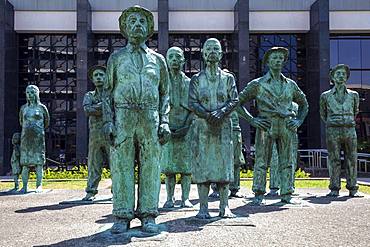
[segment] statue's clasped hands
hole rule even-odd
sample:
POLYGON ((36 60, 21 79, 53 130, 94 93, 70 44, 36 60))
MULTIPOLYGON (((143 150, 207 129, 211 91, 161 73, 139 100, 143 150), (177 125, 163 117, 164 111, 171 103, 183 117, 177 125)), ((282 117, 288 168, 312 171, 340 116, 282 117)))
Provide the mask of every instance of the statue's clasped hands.
POLYGON ((206 120, 207 120, 208 123, 216 125, 221 123, 224 118, 226 114, 225 115, 225 110, 221 108, 222 109, 215 110, 209 113, 209 114, 206 120))
POLYGON ((158 132, 159 142, 162 145, 166 144, 169 140, 171 135, 171 132, 168 124, 167 123, 163 123, 161 124, 160 124, 158 132))

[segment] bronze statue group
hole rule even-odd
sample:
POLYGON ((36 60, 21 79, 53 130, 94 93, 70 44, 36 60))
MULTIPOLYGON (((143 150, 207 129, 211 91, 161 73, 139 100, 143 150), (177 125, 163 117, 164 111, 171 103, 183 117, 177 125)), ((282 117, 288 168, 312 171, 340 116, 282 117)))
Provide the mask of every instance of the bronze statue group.
MULTIPOLYGON (((266 176, 268 167, 272 161, 273 149, 276 154, 278 183, 282 203, 296 203, 292 197, 298 145, 297 129, 301 126, 308 112, 308 104, 304 94, 294 81, 284 76, 281 72, 288 57, 288 49, 274 46, 265 53, 262 63, 268 67, 268 72, 263 76, 253 80, 238 94, 234 74, 218 67, 223 54, 220 42, 212 37, 204 43, 202 53, 205 67, 190 79, 182 72, 185 60, 183 49, 172 47, 167 51, 166 58, 147 47, 145 42, 154 32, 153 14, 141 6, 134 6, 123 11, 119 19, 120 32, 128 41, 127 46, 110 55, 106 66, 93 66, 89 71, 89 77, 96 87, 94 91, 86 93, 83 104, 86 114, 89 118, 89 129, 88 180, 84 200, 94 200, 101 177, 103 163, 109 161, 112 176, 113 212, 115 220, 111 233, 122 233, 129 229, 131 220, 136 217, 142 221, 142 231, 153 233, 160 231, 155 221, 158 214, 158 205, 160 189, 160 172, 166 174, 167 199, 163 207, 170 208, 175 206, 174 192, 177 173, 181 175, 181 207, 192 207, 189 196, 191 182, 197 184, 200 206, 197 218, 206 219, 211 217, 208 210, 209 189, 211 184, 220 197, 219 216, 226 218, 235 217, 228 205, 229 196, 239 197, 240 167, 244 160, 241 150, 241 130, 239 124, 239 116, 256 128, 254 174, 253 179, 254 205, 261 205, 266 191, 266 176), (258 116, 252 116, 243 104, 256 100, 258 116), (138 164, 138 188, 136 208, 135 203, 135 168, 138 164)), ((329 154, 330 192, 327 196, 338 196, 340 188, 340 149, 343 144, 347 171, 347 187, 351 197, 359 196, 357 182, 357 139, 355 129, 355 117, 358 112, 359 98, 357 93, 346 88, 346 83, 350 74, 348 66, 340 64, 333 68, 330 73, 334 85, 332 89, 323 93, 320 99, 320 114, 327 127, 327 143, 329 154)), ((30 165, 37 168, 37 191, 41 191, 42 169, 45 159, 44 129, 48 126, 49 116, 46 107, 40 103, 37 86, 29 85, 26 90, 27 102, 20 110, 20 123, 23 131, 14 135, 13 140, 14 149, 12 157, 13 172, 18 190, 18 174, 22 174, 23 192, 27 192, 27 182, 30 165)))

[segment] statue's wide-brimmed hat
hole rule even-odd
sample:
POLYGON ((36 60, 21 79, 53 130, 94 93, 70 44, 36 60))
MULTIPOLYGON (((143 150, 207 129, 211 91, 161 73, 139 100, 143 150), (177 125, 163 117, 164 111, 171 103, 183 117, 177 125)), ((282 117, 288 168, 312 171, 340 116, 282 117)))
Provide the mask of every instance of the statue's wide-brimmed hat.
POLYGON ((331 69, 330 70, 329 74, 331 79, 332 78, 333 78, 335 71, 337 71, 339 69, 344 69, 346 70, 347 78, 347 80, 350 76, 350 69, 348 65, 344 64, 337 64, 336 66, 331 69))
POLYGON ((265 52, 262 62, 263 65, 266 65, 270 55, 274 52, 282 52, 284 55, 284 61, 285 63, 288 59, 289 54, 289 50, 287 48, 283 47, 273 47, 271 48, 265 52))
POLYGON ((88 76, 91 81, 93 78, 93 72, 98 69, 103 70, 106 74, 106 67, 101 65, 93 65, 95 66, 91 66, 88 71, 88 76))
POLYGON ((148 33, 147 38, 148 38, 153 35, 154 31, 154 18, 152 13, 147 9, 137 5, 134 5, 136 6, 130 7, 124 10, 119 18, 119 26, 121 34, 126 38, 128 38, 128 36, 126 30, 126 19, 130 14, 135 13, 141 13, 146 17, 148 26, 148 33))

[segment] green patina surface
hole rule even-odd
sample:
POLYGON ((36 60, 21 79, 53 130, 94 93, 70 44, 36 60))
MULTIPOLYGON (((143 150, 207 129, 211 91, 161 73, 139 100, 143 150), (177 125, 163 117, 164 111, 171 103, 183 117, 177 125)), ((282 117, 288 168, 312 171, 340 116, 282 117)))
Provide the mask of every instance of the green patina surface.
POLYGON ((240 94, 240 107, 237 109, 240 116, 246 119, 252 126, 256 127, 255 147, 256 151, 256 159, 254 167, 253 188, 255 195, 254 203, 259 204, 261 203, 266 190, 266 178, 267 168, 271 161, 273 145, 276 145, 278 160, 278 169, 280 188, 283 202, 290 202, 291 196, 294 190, 294 159, 292 154, 296 152, 296 136, 297 129, 303 122, 308 112, 308 104, 305 96, 294 81, 284 76, 281 71, 288 57, 288 49, 280 47, 274 47, 267 51, 264 57, 263 62, 269 67, 269 71, 262 77, 252 80, 240 94), (256 100, 258 112, 258 117, 252 116, 243 106, 243 104, 252 100, 256 100), (298 109, 297 114, 294 113, 293 102, 298 103, 298 109))
POLYGON ((164 174, 166 174, 166 181, 167 200, 163 207, 168 208, 173 208, 175 203, 174 192, 177 173, 181 174, 181 186, 182 190, 181 207, 192 207, 189 197, 191 178, 190 162, 191 158, 190 135, 188 135, 191 122, 192 124, 193 115, 188 106, 188 102, 189 86, 190 80, 182 71, 185 60, 183 51, 177 47, 172 47, 167 51, 166 58, 169 69, 170 81, 170 101, 169 124, 171 132, 171 137, 168 144, 164 145, 162 148, 162 156, 161 169, 164 174))
POLYGON ((105 134, 111 145, 110 155, 113 189, 113 214, 117 220, 111 229, 114 234, 126 231, 129 226, 129 222, 136 216, 142 221, 143 231, 154 232, 158 231, 158 226, 154 223, 158 213, 158 203, 160 187, 160 143, 165 144, 171 135, 168 123, 169 105, 169 77, 166 62, 163 56, 151 50, 146 46, 145 42, 154 32, 153 14, 149 10, 135 5, 123 11, 119 20, 119 24, 122 35, 126 37, 128 41, 127 45, 110 56, 107 65, 107 82, 104 88, 105 95, 103 105, 103 114, 105 134), (138 195, 137 207, 135 210, 135 178, 134 174, 135 158, 138 162, 139 170, 138 195))
POLYGON ((88 178, 86 190, 87 193, 83 200, 93 200, 95 196, 98 192, 97 188, 101 179, 102 171, 104 163, 108 163, 109 159, 109 145, 107 142, 103 132, 103 106, 103 87, 106 82, 106 68, 102 66, 94 66, 89 69, 89 77, 95 86, 95 90, 86 93, 83 102, 84 111, 89 119, 89 129, 88 174, 88 178))
POLYGON ((350 192, 350 196, 356 196, 358 188, 357 183, 357 139, 355 127, 355 117, 359 110, 359 96, 357 92, 350 90, 346 88, 346 83, 350 75, 350 70, 348 66, 343 64, 339 64, 332 69, 330 74, 332 82, 334 82, 334 87, 326 92, 323 92, 320 98, 320 113, 321 119, 326 123, 326 137, 328 153, 328 164, 330 179, 329 189, 331 190, 328 196, 337 196, 341 186, 340 180, 341 164, 340 154, 341 148, 343 145, 347 183, 346 187, 350 192))
POLYGON ((22 168, 22 177, 23 185, 22 192, 27 192, 27 184, 29 176, 29 167, 35 167, 37 176, 36 188, 36 192, 41 192, 42 188, 43 166, 45 162, 45 128, 48 127, 50 119, 48 111, 45 105, 40 102, 38 86, 30 85, 26 89, 26 93, 27 103, 21 107, 19 114, 19 120, 22 128, 20 146, 20 165, 22 168))
POLYGON ((191 130, 191 139, 192 159, 191 166, 192 170, 193 182, 197 183, 200 202, 200 210, 197 216, 199 218, 210 218, 208 210, 208 196, 210 183, 216 183, 220 193, 220 216, 225 217, 235 217, 229 209, 228 204, 229 183, 234 180, 234 171, 233 160, 234 152, 232 142, 232 124, 230 114, 237 104, 238 99, 234 76, 230 73, 224 71, 219 68, 219 63, 222 57, 222 51, 220 42, 217 39, 211 38, 204 43, 202 53, 205 64, 205 69, 193 76, 190 83, 189 96, 189 106, 195 115, 191 130))

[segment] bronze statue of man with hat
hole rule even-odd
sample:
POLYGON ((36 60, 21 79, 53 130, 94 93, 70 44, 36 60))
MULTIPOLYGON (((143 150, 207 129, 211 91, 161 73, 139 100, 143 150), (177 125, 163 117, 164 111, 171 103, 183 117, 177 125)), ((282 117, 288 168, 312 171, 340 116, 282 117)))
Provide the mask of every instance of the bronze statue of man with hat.
POLYGON ((101 178, 103 165, 109 163, 109 146, 104 135, 103 128, 103 113, 102 111, 103 87, 106 82, 106 69, 104 66, 96 65, 90 68, 88 72, 88 76, 95 86, 95 90, 86 93, 83 102, 84 111, 89 119, 89 135, 88 168, 88 177, 86 191, 86 196, 81 200, 88 201, 93 201, 98 192, 97 188, 101 178))
POLYGON ((331 80, 334 84, 333 88, 322 93, 320 99, 320 115, 326 126, 326 140, 328 152, 328 165, 330 178, 330 182, 329 186, 330 192, 327 196, 334 197, 339 196, 339 191, 341 187, 340 172, 341 174, 341 160, 340 156, 341 146, 343 146, 345 161, 345 165, 347 181, 346 187, 349 191, 349 197, 357 197, 362 196, 358 193, 357 176, 357 137, 355 127, 355 118, 359 111, 359 94, 355 91, 347 89, 346 83, 350 75, 350 70, 349 66, 342 64, 337 64, 330 72, 330 76, 331 80))
POLYGON ((308 112, 308 104, 304 94, 294 81, 284 76, 281 72, 289 54, 288 49, 281 47, 273 47, 266 52, 263 59, 263 64, 268 66, 269 70, 265 75, 249 82, 243 91, 239 94, 240 106, 237 110, 240 116, 246 119, 250 124, 256 128, 255 147, 255 158, 253 184, 252 189, 255 195, 253 202, 254 206, 262 203, 266 189, 266 178, 267 168, 271 161, 272 149, 274 143, 276 144, 278 156, 278 172, 280 179, 281 203, 292 203, 291 197, 294 190, 293 179, 294 173, 293 169, 294 165, 294 161, 292 153, 295 149, 293 144, 297 128, 301 126, 308 112), (258 113, 257 117, 252 116, 242 105, 254 99, 257 104, 258 113), (291 104, 294 100, 298 105, 298 113, 295 114, 291 104))
POLYGON ((116 220, 111 230, 112 233, 121 233, 127 231, 131 220, 137 217, 141 220, 143 232, 158 233, 158 226, 154 220, 158 215, 158 204, 160 188, 160 144, 166 143, 171 135, 168 123, 169 105, 169 75, 164 57, 148 48, 145 42, 154 32, 153 14, 148 10, 139 6, 133 6, 123 11, 119 19, 119 25, 121 33, 129 41, 126 46, 110 55, 107 65, 107 82, 104 90, 106 94, 103 107, 103 113, 105 134, 111 146, 110 155, 113 191, 113 214, 116 220), (135 159, 138 164, 138 192, 137 207, 135 211, 135 159))

